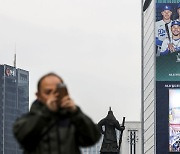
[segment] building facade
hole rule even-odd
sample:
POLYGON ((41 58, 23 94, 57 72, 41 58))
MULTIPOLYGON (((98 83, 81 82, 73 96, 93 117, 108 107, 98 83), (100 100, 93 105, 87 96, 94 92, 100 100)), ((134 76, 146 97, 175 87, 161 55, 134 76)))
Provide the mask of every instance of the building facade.
MULTIPOLYGON (((120 152, 120 154, 142 154, 141 151, 141 122, 140 122, 129 121, 125 122, 125 130, 123 131, 122 142, 120 152)), ((100 149, 102 144, 103 138, 103 136, 102 136, 98 143, 95 145, 91 147, 85 148, 82 149, 82 154, 100 154, 100 149)), ((117 131, 117 143, 119 140, 119 131, 117 131)))
POLYGON ((141 131, 141 122, 137 121, 127 121, 125 124, 125 129, 123 133, 123 136, 121 148, 121 153, 119 154, 142 154, 141 149, 142 149, 141 147, 142 143, 140 142, 142 142, 141 137, 142 139, 141 134, 142 134, 141 131))
POLYGON ((7 65, 0 65, 0 113, 1 111, 0 118, 0 154, 21 154, 22 152, 13 135, 12 128, 14 122, 16 118, 29 110, 29 72, 24 70, 7 65))
POLYGON ((180 153, 180 102, 179 104, 180 96, 180 53, 179 55, 180 44, 176 44, 175 41, 180 41, 180 25, 177 21, 179 16, 178 10, 180 6, 180 0, 142 0, 143 11, 142 12, 142 154, 167 154, 180 153), (174 23, 176 23, 176 26, 178 34, 175 34, 174 30, 174 23))
MULTIPOLYGON (((142 41, 143 46, 142 47, 143 51, 142 54, 142 153, 145 154, 155 154, 155 103, 155 40, 154 35, 155 31, 155 20, 154 22, 155 14, 155 9, 154 11, 155 5, 155 1, 153 0, 145 12, 143 12, 142 25, 143 29, 142 33, 143 43, 142 41)), ((144 5, 144 0, 143 3, 144 5)))

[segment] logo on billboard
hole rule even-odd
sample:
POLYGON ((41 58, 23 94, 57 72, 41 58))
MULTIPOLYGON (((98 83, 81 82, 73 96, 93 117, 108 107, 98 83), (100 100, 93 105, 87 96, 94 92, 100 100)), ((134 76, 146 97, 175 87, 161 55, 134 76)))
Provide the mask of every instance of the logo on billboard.
POLYGON ((15 71, 9 68, 6 68, 5 72, 6 76, 9 76, 7 77, 11 76, 15 76, 15 71))

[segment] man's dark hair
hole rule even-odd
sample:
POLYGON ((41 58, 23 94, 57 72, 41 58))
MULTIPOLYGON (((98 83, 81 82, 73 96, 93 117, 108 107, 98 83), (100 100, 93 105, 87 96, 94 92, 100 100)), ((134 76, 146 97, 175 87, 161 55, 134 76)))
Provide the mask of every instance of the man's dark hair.
POLYGON ((37 86, 37 90, 40 91, 40 87, 42 82, 45 78, 50 76, 54 76, 60 79, 63 84, 63 79, 58 75, 52 72, 49 73, 44 75, 39 79, 37 86))

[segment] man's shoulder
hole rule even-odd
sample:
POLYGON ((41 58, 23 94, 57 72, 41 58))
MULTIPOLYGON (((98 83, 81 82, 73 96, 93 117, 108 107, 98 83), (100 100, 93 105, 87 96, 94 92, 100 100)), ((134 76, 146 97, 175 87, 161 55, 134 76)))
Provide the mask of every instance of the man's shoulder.
POLYGON ((156 24, 160 25, 158 24, 164 24, 166 23, 162 20, 158 20, 160 21, 156 21, 156 24))
MULTIPOLYGON (((166 21, 160 20, 158 21, 156 21, 155 25, 156 23, 156 27, 162 27, 163 26, 164 27, 166 23, 164 22, 166 21)), ((171 26, 172 20, 168 23, 168 26, 171 26)))
POLYGON ((39 100, 35 100, 32 104, 30 108, 30 112, 33 111, 41 109, 44 105, 43 106, 43 102, 42 104, 39 100))

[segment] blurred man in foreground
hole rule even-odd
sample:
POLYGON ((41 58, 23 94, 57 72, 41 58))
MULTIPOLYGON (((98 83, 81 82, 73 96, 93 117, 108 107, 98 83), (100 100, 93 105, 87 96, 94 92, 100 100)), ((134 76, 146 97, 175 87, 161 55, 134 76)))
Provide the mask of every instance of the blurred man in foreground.
POLYGON ((70 97, 66 88, 57 89, 59 88, 57 87, 63 85, 63 80, 57 75, 53 73, 48 73, 50 74, 45 75, 39 80, 37 88, 38 90, 36 94, 37 98, 34 102, 31 107, 30 112, 24 115, 15 122, 13 130, 16 138, 24 150, 24 154, 80 154, 80 150, 79 147, 83 147, 93 145, 99 140, 100 136, 97 126, 93 123, 91 119, 84 114, 79 107, 75 105, 74 101, 70 97))

